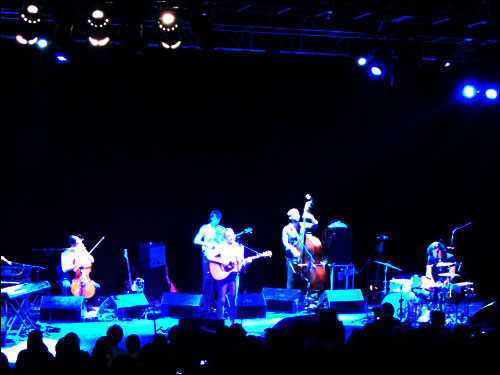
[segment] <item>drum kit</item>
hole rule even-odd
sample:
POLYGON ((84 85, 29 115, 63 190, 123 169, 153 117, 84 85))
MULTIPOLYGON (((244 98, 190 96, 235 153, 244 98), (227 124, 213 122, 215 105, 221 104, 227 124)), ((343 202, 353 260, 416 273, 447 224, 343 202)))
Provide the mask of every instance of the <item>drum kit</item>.
POLYGON ((414 324, 430 322, 430 312, 434 310, 440 310, 444 312, 448 323, 465 323, 469 314, 468 310, 470 298, 474 296, 473 282, 467 282, 451 283, 451 278, 461 275, 449 271, 452 266, 456 266, 454 262, 438 262, 435 267, 448 267, 448 272, 439 273, 440 281, 437 282, 426 276, 414 275, 408 278, 393 278, 387 281, 387 270, 391 269, 402 272, 403 270, 388 263, 377 261, 373 261, 385 267, 384 272, 384 278, 381 304, 388 303, 394 307, 394 317, 404 323, 414 324), (465 300, 466 309, 465 316, 460 317, 458 306, 461 300, 465 300))

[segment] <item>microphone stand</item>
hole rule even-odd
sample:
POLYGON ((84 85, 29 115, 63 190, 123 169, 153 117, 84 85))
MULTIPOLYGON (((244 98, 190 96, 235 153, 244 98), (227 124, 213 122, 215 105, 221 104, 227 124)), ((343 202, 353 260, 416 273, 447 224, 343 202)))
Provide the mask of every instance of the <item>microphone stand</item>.
POLYGON ((473 222, 469 222, 459 227, 455 228, 452 232, 450 244, 450 247, 453 248, 453 244, 455 232, 466 227, 470 226, 472 223, 473 222))

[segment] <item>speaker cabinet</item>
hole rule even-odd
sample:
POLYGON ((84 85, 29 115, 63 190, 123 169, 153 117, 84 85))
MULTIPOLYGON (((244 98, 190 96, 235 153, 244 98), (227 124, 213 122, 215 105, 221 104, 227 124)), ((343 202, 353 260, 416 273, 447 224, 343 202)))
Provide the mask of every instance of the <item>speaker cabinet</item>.
POLYGON ((304 295, 300 289, 289 289, 273 288, 263 287, 262 292, 263 296, 266 302, 267 310, 277 312, 296 313, 304 309, 304 295))
POLYGON ((149 269, 158 267, 162 267, 166 266, 166 247, 164 243, 154 243, 151 242, 147 243, 142 243, 139 245, 138 258, 139 269, 149 269))
POLYGON ((176 293, 172 293, 166 292, 162 294, 161 305, 161 315, 164 317, 181 317, 200 318, 200 307, 202 295, 200 294, 176 293))
POLYGON ((339 264, 350 264, 352 261, 352 241, 353 237, 352 233, 346 228, 336 228, 327 238, 326 245, 327 245, 323 251, 324 251, 327 261, 330 264, 334 263, 339 264))
POLYGON ((237 310, 236 317, 237 319, 252 318, 266 318, 266 313, 267 309, 265 300, 262 293, 245 293, 237 295, 237 310))
POLYGON ((97 312, 97 316, 100 317, 107 313, 111 313, 115 314, 117 318, 121 320, 125 318, 135 318, 140 317, 146 308, 149 307, 149 303, 146 297, 142 292, 137 294, 114 295, 109 297, 102 303, 97 312))
POLYGON ((327 290, 322 293, 318 301, 319 304, 327 308, 333 308, 339 313, 359 313, 363 312, 364 299, 362 293, 360 289, 348 289, 346 290, 327 290))
POLYGON ((66 296, 52 296, 44 295, 41 297, 40 310, 40 321, 71 321, 75 322, 80 321, 83 319, 85 311, 85 301, 84 297, 66 296))

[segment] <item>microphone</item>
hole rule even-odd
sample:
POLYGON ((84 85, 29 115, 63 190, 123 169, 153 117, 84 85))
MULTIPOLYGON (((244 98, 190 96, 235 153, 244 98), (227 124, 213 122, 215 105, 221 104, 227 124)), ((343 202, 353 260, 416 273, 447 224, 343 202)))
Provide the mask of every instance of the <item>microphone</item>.
POLYGON ((385 235, 381 235, 377 237, 378 240, 382 240, 382 241, 390 239, 389 238, 389 237, 385 235))
POLYGON ((3 256, 1 256, 1 260, 5 262, 9 265, 12 265, 12 262, 8 260, 3 256))

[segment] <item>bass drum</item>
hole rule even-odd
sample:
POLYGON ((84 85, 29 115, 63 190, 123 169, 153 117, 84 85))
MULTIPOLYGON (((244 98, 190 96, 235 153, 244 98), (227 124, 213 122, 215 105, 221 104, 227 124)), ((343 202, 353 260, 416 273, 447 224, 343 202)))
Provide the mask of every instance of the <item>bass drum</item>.
POLYGON ((384 297, 381 304, 388 303, 394 307, 394 313, 393 317, 403 322, 415 322, 420 315, 421 309, 421 305, 418 298, 412 292, 408 293, 400 292, 391 292, 384 297))

